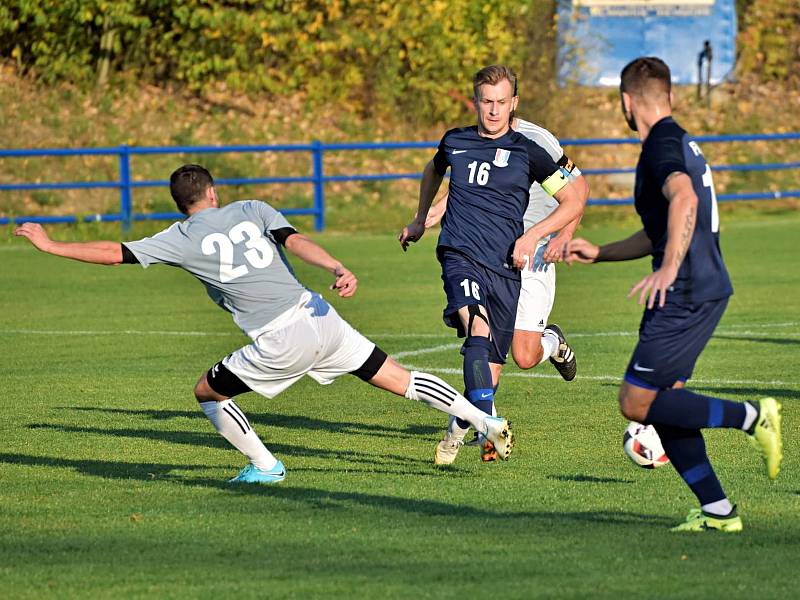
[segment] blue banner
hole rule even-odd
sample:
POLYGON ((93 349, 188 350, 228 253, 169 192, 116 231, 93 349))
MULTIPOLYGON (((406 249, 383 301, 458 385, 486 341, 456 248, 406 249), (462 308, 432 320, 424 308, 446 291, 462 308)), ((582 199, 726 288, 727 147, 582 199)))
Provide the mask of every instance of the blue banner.
POLYGON ((710 43, 711 57, 710 84, 717 84, 732 75, 736 58, 736 0, 558 0, 559 84, 572 83, 600 86, 615 86, 619 84, 619 72, 631 60, 640 56, 659 56, 670 66, 674 83, 691 84, 698 82, 698 64, 704 48, 703 77, 705 82, 708 51, 705 41, 710 43))

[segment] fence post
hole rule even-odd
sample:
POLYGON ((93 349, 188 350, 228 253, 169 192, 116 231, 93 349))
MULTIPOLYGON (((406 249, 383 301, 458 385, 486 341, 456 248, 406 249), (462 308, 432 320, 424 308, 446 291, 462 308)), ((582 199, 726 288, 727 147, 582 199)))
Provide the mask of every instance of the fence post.
POLYGON ((315 219, 315 231, 322 231, 325 225, 324 208, 324 190, 323 167, 323 144, 318 140, 312 140, 313 175, 315 219))
POLYGON ((122 230, 126 232, 130 229, 132 218, 132 189, 130 175, 130 155, 128 145, 121 145, 119 156, 120 190, 120 210, 122 230))

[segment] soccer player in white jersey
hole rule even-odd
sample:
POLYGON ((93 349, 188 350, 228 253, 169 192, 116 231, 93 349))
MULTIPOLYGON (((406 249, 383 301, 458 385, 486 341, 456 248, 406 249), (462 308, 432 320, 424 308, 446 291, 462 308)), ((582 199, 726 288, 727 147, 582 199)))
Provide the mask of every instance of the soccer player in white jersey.
MULTIPOLYGON (((570 381, 576 376, 577 364, 574 352, 567 342, 560 326, 547 322, 555 300, 556 282, 555 263, 561 261, 580 221, 579 217, 560 230, 539 240, 534 258, 533 268, 521 270, 521 286, 511 347, 512 355, 517 365, 523 369, 530 369, 549 359, 565 380, 570 381)), ((514 117, 511 127, 544 148, 579 189, 584 199, 588 199, 589 191, 588 185, 581 172, 567 156, 555 136, 546 129, 531 122, 514 117)), ((534 182, 529 189, 529 203, 524 215, 524 226, 526 230, 548 217, 558 207, 558 201, 542 189, 540 184, 534 182)), ((438 443, 435 454, 435 463, 443 465, 450 464, 454 461, 466 435, 466 429, 458 426, 455 419, 451 418, 444 438, 438 443)), ((428 229, 439 223, 444 215, 447 205, 447 195, 429 210, 425 225, 428 229)))
POLYGON ((321 296, 305 288, 295 277, 284 256, 282 247, 309 264, 328 270, 336 279, 331 287, 342 297, 351 297, 357 289, 357 278, 328 252, 307 237, 297 232, 278 211, 260 200, 238 201, 221 208, 211 174, 200 165, 184 165, 172 174, 169 188, 179 210, 188 217, 150 238, 124 243, 101 241, 65 243, 51 240, 40 224, 24 223, 14 233, 27 238, 35 247, 50 254, 96 264, 138 263, 145 268, 152 264, 161 263, 182 268, 202 282, 213 302, 232 314, 235 323, 252 339, 252 343, 228 355, 201 376, 193 391, 203 411, 218 432, 249 459, 246 465, 232 483, 275 483, 285 479, 285 466, 264 445, 232 397, 252 390, 270 399, 306 375, 325 385, 344 374, 351 373, 377 387, 423 403, 468 422, 493 442, 502 458, 507 459, 513 446, 513 435, 506 420, 486 415, 438 377, 424 373, 407 371, 347 323, 321 296))

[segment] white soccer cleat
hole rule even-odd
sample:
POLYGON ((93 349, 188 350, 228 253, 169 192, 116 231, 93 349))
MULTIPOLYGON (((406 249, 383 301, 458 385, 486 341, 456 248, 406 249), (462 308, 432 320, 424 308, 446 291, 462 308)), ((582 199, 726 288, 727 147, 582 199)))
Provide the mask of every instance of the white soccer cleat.
POLYGON ((514 442, 514 438, 510 423, 505 418, 499 417, 491 417, 487 416, 484 420, 487 429, 484 434, 488 441, 492 443, 497 454, 497 457, 507 461, 513 449, 514 442))
POLYGON ((450 432, 446 432, 444 437, 437 445, 435 451, 435 458, 434 463, 437 465, 451 465, 455 460, 461 447, 464 446, 463 435, 458 435, 450 432))

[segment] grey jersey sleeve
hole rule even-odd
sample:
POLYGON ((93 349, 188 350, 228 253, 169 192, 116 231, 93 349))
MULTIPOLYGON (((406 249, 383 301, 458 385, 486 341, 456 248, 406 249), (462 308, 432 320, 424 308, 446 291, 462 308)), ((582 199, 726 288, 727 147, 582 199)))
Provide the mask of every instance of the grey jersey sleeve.
POLYGON ((175 266, 181 266, 183 259, 182 243, 185 237, 180 230, 180 223, 174 223, 169 227, 153 236, 130 242, 123 243, 134 255, 143 268, 147 268, 151 264, 163 263, 175 266))
POLYGON ((256 211, 264 225, 264 234, 269 235, 270 231, 288 228, 295 229, 282 214, 267 203, 259 201, 248 201, 248 209, 256 211))

